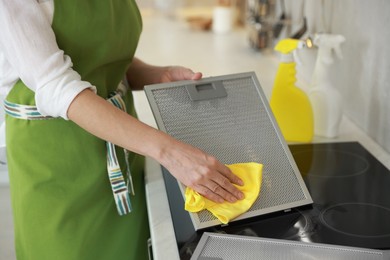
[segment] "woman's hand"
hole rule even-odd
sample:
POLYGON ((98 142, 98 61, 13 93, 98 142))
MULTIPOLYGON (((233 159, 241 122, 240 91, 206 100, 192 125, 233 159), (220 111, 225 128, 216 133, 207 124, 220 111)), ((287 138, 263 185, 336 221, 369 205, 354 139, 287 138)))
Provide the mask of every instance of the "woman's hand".
POLYGON ((134 58, 132 63, 129 68, 126 74, 128 82, 133 90, 141 90, 146 85, 170 82, 184 80, 197 80, 202 78, 202 74, 199 72, 194 73, 191 69, 180 66, 158 66, 150 65, 136 58, 134 58))
POLYGON ((178 81, 183 80, 198 80, 202 78, 202 74, 199 72, 194 73, 191 69, 180 66, 171 66, 167 67, 163 67, 161 73, 160 81, 161 83, 178 81))
POLYGON ((185 185, 193 189, 210 200, 220 203, 225 201, 234 202, 244 198, 244 194, 235 187, 232 183, 239 185, 243 185, 242 180, 232 173, 229 168, 222 164, 214 157, 192 146, 173 139, 162 151, 160 161, 163 166, 178 180, 185 185))

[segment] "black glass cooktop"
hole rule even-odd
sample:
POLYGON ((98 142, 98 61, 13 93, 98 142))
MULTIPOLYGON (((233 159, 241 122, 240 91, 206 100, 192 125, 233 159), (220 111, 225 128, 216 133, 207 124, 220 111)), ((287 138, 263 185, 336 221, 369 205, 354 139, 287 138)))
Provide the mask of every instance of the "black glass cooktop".
POLYGON ((289 147, 301 173, 314 202, 312 205, 293 209, 287 212, 279 212, 244 220, 233 222, 226 226, 218 226, 198 231, 194 230, 192 223, 188 214, 183 208, 184 202, 175 179, 163 169, 165 182, 179 251, 181 259, 189 259, 204 231, 260 237, 292 240, 313 243, 321 243, 378 249, 390 249, 390 171, 357 142, 340 143, 309 144, 291 145, 289 147))

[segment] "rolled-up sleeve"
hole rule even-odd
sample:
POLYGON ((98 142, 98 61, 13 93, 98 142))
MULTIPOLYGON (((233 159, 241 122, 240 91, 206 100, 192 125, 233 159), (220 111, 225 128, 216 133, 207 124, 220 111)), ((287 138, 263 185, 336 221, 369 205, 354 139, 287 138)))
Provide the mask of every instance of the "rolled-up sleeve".
MULTIPOLYGON (((10 67, 7 71, 8 75, 17 75, 26 85, 30 89, 35 92, 35 101, 39 112, 44 115, 68 119, 67 114, 68 109, 72 101, 79 93, 85 89, 90 88, 96 92, 96 88, 86 81, 82 81, 80 75, 72 69, 72 63, 70 57, 66 55, 57 45, 54 33, 51 27, 51 22, 42 10, 36 0, 0 0, 0 49, 10 67)), ((6 75, 0 75, 0 79, 7 77, 6 75)), ((15 82, 11 80, 3 80, 3 82, 15 82)))

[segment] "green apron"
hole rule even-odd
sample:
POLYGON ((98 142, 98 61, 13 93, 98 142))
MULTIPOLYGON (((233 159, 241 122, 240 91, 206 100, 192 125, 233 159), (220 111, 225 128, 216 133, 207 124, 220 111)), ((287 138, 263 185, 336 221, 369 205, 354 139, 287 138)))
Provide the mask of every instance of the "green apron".
MULTIPOLYGON (((72 122, 59 118, 43 120, 25 120, 6 115, 7 152, 15 230, 16 257, 21 260, 90 259, 147 259, 147 240, 149 236, 143 177, 143 157, 130 153, 130 166, 134 182, 135 196, 131 196, 132 212, 123 216, 118 215, 107 174, 106 145, 104 141, 88 133, 72 122)), ((96 86, 100 96, 107 99, 110 92, 115 90, 125 73, 133 57, 141 30, 141 18, 134 0, 112 0, 108 1, 94 0, 87 1, 77 0, 55 1, 53 27, 59 47, 72 59, 74 69, 81 75, 82 79, 96 86)), ((7 101, 19 104, 35 105, 34 94, 19 80, 7 97, 7 101)), ((129 113, 135 116, 130 90, 124 99, 129 113)), ((123 150, 117 147, 118 160, 122 169, 126 168, 123 150)))

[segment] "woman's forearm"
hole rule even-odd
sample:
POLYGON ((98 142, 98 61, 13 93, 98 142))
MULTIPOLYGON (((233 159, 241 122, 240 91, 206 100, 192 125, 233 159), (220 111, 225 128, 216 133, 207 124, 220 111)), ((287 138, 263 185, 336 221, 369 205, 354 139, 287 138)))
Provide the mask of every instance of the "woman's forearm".
POLYGON ((159 67, 151 65, 148 64, 144 62, 137 58, 133 58, 133 60, 129 68, 128 69, 126 76, 130 86, 131 86, 132 90, 139 90, 143 89, 144 86, 150 84, 160 83, 161 71, 165 68, 163 67, 159 67))
POLYGON ((145 124, 117 108, 102 98, 98 96, 89 90, 84 90, 73 101, 68 110, 68 118, 89 132, 102 139, 113 143, 134 152, 159 160, 159 156, 160 150, 167 144, 163 144, 164 140, 170 139, 169 136, 145 124))
POLYGON ((192 146, 179 141, 166 134, 143 123, 117 108, 88 89, 81 92, 73 101, 68 110, 68 117, 85 130, 102 139, 113 143, 136 153, 153 158, 166 168, 177 179, 185 185, 194 189, 211 200, 218 202, 222 202, 225 200, 232 202, 243 198, 243 194, 236 188, 231 183, 242 185, 241 180, 215 158, 192 146))

